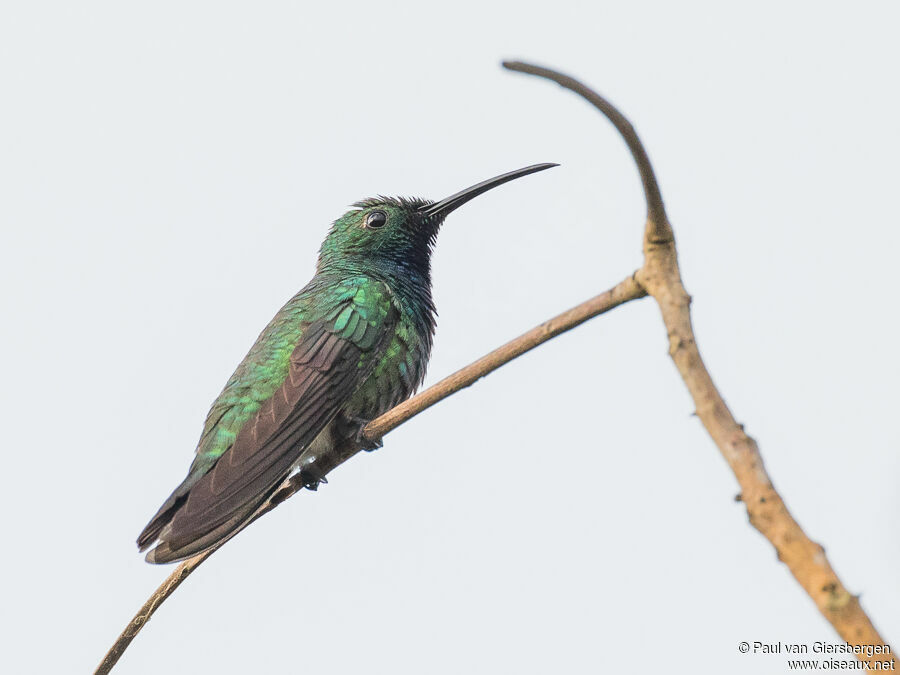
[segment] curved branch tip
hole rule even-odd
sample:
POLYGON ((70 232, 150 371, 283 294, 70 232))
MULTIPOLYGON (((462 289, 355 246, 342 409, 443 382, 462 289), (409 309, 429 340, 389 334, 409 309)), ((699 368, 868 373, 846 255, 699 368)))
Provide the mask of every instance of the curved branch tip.
POLYGON ((633 126, 625 116, 608 100, 576 79, 555 70, 524 62, 503 60, 502 66, 511 71, 538 76, 552 81, 584 98, 606 116, 623 138, 638 168, 643 187, 647 209, 647 220, 645 236, 647 243, 655 245, 668 243, 674 241, 674 235, 666 214, 658 183, 648 155, 633 126))

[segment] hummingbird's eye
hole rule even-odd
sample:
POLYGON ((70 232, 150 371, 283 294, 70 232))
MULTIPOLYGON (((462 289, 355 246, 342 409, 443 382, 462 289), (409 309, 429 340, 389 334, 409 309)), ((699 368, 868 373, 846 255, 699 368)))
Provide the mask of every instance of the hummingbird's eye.
POLYGON ((366 227, 376 229, 385 225, 387 218, 386 212, 381 211, 373 211, 367 215, 365 222, 366 227))

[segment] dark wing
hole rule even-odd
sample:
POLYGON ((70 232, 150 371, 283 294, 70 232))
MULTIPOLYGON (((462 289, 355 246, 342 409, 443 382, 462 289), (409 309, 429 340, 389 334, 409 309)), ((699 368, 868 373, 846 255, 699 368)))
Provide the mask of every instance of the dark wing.
POLYGON ((146 556, 149 562, 169 562, 194 555, 231 536, 243 527, 286 477, 304 450, 324 428, 373 370, 396 325, 397 315, 386 288, 370 289, 338 305, 322 319, 304 326, 300 342, 291 354, 288 372, 283 384, 262 405, 258 412, 244 424, 230 447, 207 473, 193 483, 159 534, 160 544, 146 556))

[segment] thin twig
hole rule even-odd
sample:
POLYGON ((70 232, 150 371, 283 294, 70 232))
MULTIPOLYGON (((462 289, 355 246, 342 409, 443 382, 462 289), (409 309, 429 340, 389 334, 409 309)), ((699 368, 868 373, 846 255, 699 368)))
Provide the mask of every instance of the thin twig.
POLYGON ((611 122, 623 138, 637 166, 643 187, 647 206, 647 224, 653 223, 653 230, 649 235, 656 244, 672 241, 674 237, 666 215, 660 190, 648 156, 633 126, 623 114, 603 97, 573 78, 562 73, 535 65, 516 61, 504 61, 502 65, 509 70, 530 74, 549 79, 583 97, 602 112, 611 122))
POLYGON ((625 302, 647 296, 631 275, 611 289, 577 306, 550 319, 444 379, 439 383, 394 408, 367 425, 365 429, 366 436, 371 440, 375 440, 437 402, 458 391, 473 384, 478 380, 526 352, 598 315, 606 312, 625 302))
POLYGON ((134 638, 140 631, 158 608, 199 565, 213 553, 216 549, 211 549, 180 563, 177 567, 154 592, 143 605, 117 639, 95 671, 95 675, 105 675, 110 672, 134 638))
MULTIPOLYGON (((416 415, 451 395, 472 384, 512 360, 551 339, 595 317, 631 300, 645 297, 646 293, 631 275, 612 288, 548 320, 397 406, 368 424, 364 431, 369 440, 377 440, 416 415)), ((182 562, 156 590, 144 604, 107 653, 94 675, 107 675, 112 669, 137 634, 161 605, 194 570, 216 551, 218 546, 182 562)), ((258 518, 304 487, 299 481, 288 480, 279 490, 271 502, 261 509, 254 518, 258 518)), ((324 474, 345 461, 352 455, 332 456, 325 455, 317 458, 316 468, 324 474)))
MULTIPOLYGON (((669 338, 669 352, 695 403, 697 415, 725 458, 738 480, 751 524, 771 542, 778 555, 844 641, 855 646, 886 645, 860 604, 858 598, 846 589, 827 560, 823 547, 810 539, 791 515, 765 469, 757 444, 736 421, 715 385, 699 354, 690 317, 690 297, 683 286, 678 265, 676 247, 651 164, 633 128, 619 111, 601 96, 573 78, 549 69, 520 62, 503 63, 509 69, 550 79, 584 97, 608 117, 625 139, 638 165, 648 204, 648 215, 643 244, 645 259, 643 267, 636 273, 637 280, 658 303, 669 338)), ((893 654, 872 654, 868 657, 864 651, 856 656, 861 661, 895 661, 893 654)))

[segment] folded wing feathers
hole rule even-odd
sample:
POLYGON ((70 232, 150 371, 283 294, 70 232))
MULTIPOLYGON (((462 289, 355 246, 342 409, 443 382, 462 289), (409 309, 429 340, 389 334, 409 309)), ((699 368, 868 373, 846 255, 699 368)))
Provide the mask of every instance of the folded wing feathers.
POLYGON ((158 533, 162 543, 147 558, 161 562, 191 555, 233 535, 255 512, 262 498, 279 485, 304 450, 339 411, 341 407, 372 371, 378 359, 364 358, 364 354, 389 339, 397 318, 395 309, 391 306, 389 315, 378 329, 362 317, 367 311, 355 312, 352 298, 325 319, 306 326, 301 340, 291 355, 288 373, 282 385, 261 407, 236 436, 233 444, 218 460, 211 470, 190 487, 189 493, 177 504, 170 522, 158 533))

